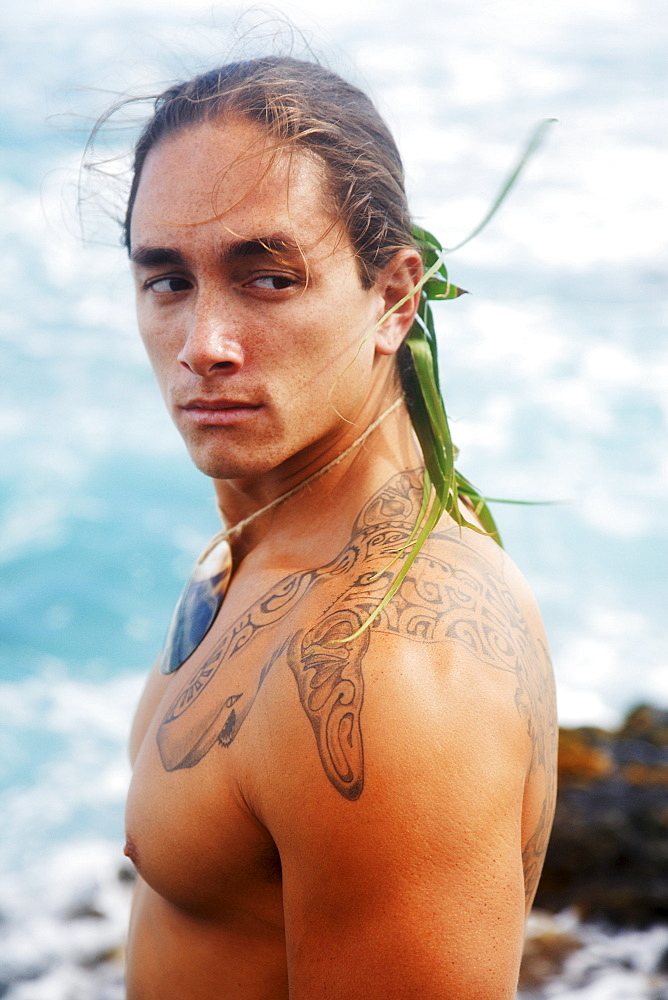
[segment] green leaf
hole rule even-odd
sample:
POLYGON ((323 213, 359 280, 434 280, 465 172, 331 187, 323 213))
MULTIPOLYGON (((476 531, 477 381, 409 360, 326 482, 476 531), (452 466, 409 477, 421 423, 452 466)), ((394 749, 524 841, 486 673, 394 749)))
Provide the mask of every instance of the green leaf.
POLYGON ((456 448, 453 443, 439 383, 437 341, 430 301, 456 299, 467 292, 450 282, 444 260, 446 255, 462 247, 482 231, 502 205, 527 162, 542 142, 547 130, 558 119, 546 119, 538 125, 514 168, 504 182, 489 210, 468 236, 454 247, 445 250, 429 231, 417 225, 413 227, 413 236, 422 255, 425 271, 421 281, 381 319, 380 324, 419 290, 420 298, 415 320, 406 340, 413 363, 413 372, 407 376, 412 384, 407 400, 411 421, 419 442, 425 465, 422 504, 415 524, 408 538, 385 568, 374 577, 379 578, 402 557, 404 562, 384 597, 362 626, 347 639, 332 642, 349 642, 369 627, 397 592, 427 539, 445 512, 460 526, 488 534, 501 546, 501 539, 486 498, 455 467, 456 448), (470 522, 461 509, 462 497, 473 509, 479 524, 470 522))
POLYGON ((515 184, 521 172, 530 158, 543 142, 547 131, 552 125, 558 123, 558 118, 548 118, 539 123, 531 137, 520 158, 508 177, 504 182, 492 205, 481 221, 470 233, 466 238, 453 247, 443 252, 451 253, 461 248, 473 239, 484 229, 494 216, 515 184))

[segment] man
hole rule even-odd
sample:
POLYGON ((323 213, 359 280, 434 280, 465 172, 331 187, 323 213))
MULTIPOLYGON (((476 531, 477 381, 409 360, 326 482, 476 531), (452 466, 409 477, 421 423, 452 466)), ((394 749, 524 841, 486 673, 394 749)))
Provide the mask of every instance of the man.
POLYGON ((134 776, 127 804, 127 851, 139 873, 128 946, 128 1000, 383 1000, 514 997, 526 914, 542 864, 554 803, 555 727, 551 673, 540 618, 525 584, 501 549, 457 497, 425 539, 413 531, 423 520, 423 461, 402 392, 398 356, 406 384, 417 379, 404 345, 418 307, 423 260, 413 238, 398 152, 367 97, 318 65, 270 58, 229 66, 164 92, 138 143, 125 233, 136 281, 139 328, 167 405, 196 466, 212 479, 226 529, 200 561, 175 613, 165 648, 146 685, 131 735, 134 776), (382 605, 393 581, 408 566, 397 592, 382 605))

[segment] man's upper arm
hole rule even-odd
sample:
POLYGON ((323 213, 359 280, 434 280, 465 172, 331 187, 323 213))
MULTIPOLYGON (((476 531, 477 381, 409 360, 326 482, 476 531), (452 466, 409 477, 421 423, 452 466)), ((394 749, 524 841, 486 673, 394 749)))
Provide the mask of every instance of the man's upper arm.
POLYGON ((523 932, 524 893, 521 857, 521 807, 528 760, 521 727, 514 721, 512 689, 506 676, 483 678, 476 658, 439 644, 438 649, 375 634, 364 658, 364 699, 358 722, 364 761, 364 788, 355 798, 347 797, 326 772, 303 713, 296 717, 278 793, 267 800, 264 818, 281 854, 291 1000, 366 1000, 420 997, 425 1000, 514 997, 523 932))

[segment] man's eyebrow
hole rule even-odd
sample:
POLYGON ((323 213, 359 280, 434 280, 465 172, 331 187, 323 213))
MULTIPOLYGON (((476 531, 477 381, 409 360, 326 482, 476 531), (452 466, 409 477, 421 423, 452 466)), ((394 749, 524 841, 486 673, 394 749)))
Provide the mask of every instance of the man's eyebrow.
POLYGON ((130 254, 130 259, 136 266, 148 268, 166 266, 184 266, 186 262, 185 257, 177 250, 170 248, 143 246, 139 246, 132 250, 130 254))
POLYGON ((298 244, 288 236, 281 234, 272 234, 272 235, 256 237, 251 239, 238 239, 224 246, 221 251, 221 261, 227 264, 250 257, 270 255, 279 258, 283 256, 302 256, 302 252, 298 244))
MULTIPOLYGON (((289 235, 273 234, 269 236, 261 236, 250 239, 237 239, 221 248, 220 257, 221 263, 228 264, 247 258, 267 255, 278 258, 285 256, 304 256, 300 247, 289 235)), ((185 256, 178 250, 167 247, 138 246, 130 252, 131 262, 139 267, 149 268, 167 266, 186 266, 187 262, 185 256)))

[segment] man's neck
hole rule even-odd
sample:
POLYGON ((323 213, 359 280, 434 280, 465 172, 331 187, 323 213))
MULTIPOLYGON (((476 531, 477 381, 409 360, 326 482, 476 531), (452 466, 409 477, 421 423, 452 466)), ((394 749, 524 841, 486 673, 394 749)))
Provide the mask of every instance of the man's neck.
POLYGON ((357 516, 360 504, 396 472, 415 467, 422 462, 403 400, 397 398, 356 435, 342 434, 337 446, 324 448, 282 477, 277 475, 251 480, 216 481, 216 491, 236 566, 270 535, 273 547, 282 540, 293 551, 300 548, 300 540, 308 535, 311 549, 314 533, 320 527, 327 531, 335 531, 338 525, 346 525, 357 516))

